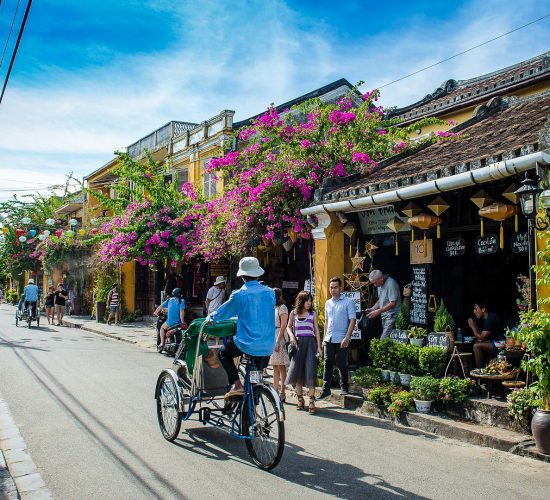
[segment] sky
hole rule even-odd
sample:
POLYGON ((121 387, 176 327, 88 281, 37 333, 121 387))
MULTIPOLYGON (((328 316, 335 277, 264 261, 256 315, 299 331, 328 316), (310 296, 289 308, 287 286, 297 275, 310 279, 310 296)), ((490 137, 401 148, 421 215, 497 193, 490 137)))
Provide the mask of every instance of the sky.
MULTIPOLYGON (((236 122, 265 110, 270 103, 283 103, 343 77, 352 83, 365 80, 364 90, 373 89, 550 13, 548 1, 522 0, 433 2, 427 1, 341 2, 317 1, 194 1, 98 0, 78 3, 73 0, 34 0, 7 90, 0 107, 0 200, 59 183, 64 183, 69 172, 79 179, 111 160, 113 152, 140 139, 171 120, 201 122, 228 108, 235 111, 236 122)), ((491 72, 550 50, 550 17, 537 23, 445 63, 382 89, 382 103, 387 106, 402 106, 416 102, 448 79, 465 79, 491 72)), ((2 0, 0 7, 0 51, 4 47, 18 0, 2 0)), ((11 38, 0 71, 3 82, 26 1, 21 2, 11 38)))

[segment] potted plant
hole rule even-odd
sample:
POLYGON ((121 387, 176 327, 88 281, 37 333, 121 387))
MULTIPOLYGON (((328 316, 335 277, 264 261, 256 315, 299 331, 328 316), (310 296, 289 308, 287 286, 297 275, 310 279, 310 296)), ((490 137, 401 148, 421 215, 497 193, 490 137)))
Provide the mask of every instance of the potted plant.
POLYGON ((511 416, 516 420, 522 423, 527 428, 535 411, 541 407, 542 402, 532 387, 524 387, 524 388, 512 390, 507 397, 507 401, 509 414, 511 416))
POLYGON ((424 347, 420 349, 419 360, 419 364, 420 370, 423 374, 435 377, 442 377, 445 369, 447 358, 447 352, 445 348, 435 347, 424 347))
POLYGON ((399 376, 401 385, 407 387, 410 385, 411 377, 414 375, 419 375, 419 354, 420 348, 412 344, 400 344, 399 353, 399 376))
POLYGON ((369 354, 373 366, 380 369, 382 373, 383 380, 386 381, 390 380, 390 374, 389 370, 391 362, 390 351, 394 349, 394 342, 389 339, 382 340, 372 339, 369 354))
POLYGON ((366 398, 368 393, 368 390, 379 385, 383 382, 382 372, 379 368, 371 367, 362 367, 355 371, 352 377, 352 381, 362 387, 363 396, 366 398))
POLYGON ((420 413, 428 413, 431 411, 431 407, 438 393, 439 381, 431 376, 424 376, 422 377, 414 377, 411 382, 410 388, 413 394, 416 410, 420 413))
POLYGON ((407 305, 404 301, 401 305, 396 317, 395 325, 395 329, 405 331, 409 328, 410 320, 410 313, 407 305))
POLYGON ((391 402, 387 409, 389 413, 395 417, 399 418, 402 412, 407 411, 409 412, 414 411, 414 404, 413 393, 409 391, 400 391, 395 393, 390 396, 391 402))
POLYGON ((536 411, 531 423, 531 429, 537 448, 541 453, 550 454, 550 335, 550 314, 543 311, 529 311, 522 314, 520 320, 520 325, 517 331, 513 333, 514 338, 525 344, 530 357, 522 361, 522 367, 527 371, 535 374, 538 380, 532 386, 537 392, 540 397, 541 405, 536 411))
POLYGON ((391 402, 391 395, 396 392, 394 386, 387 384, 372 388, 368 393, 367 398, 369 402, 379 405, 383 405, 387 407, 391 402))
POLYGON ((463 402, 468 396, 476 384, 470 379, 463 379, 456 377, 445 377, 439 381, 439 385, 438 400, 444 404, 459 403, 463 402))
POLYGON ((442 333, 446 333, 450 338, 450 342, 454 341, 455 322, 452 316, 448 311, 442 299, 441 304, 436 313, 434 317, 434 328, 435 332, 442 333))
POLYGON ((408 329, 408 337, 413 345, 421 347, 423 346, 428 333, 426 329, 422 327, 413 326, 408 329))

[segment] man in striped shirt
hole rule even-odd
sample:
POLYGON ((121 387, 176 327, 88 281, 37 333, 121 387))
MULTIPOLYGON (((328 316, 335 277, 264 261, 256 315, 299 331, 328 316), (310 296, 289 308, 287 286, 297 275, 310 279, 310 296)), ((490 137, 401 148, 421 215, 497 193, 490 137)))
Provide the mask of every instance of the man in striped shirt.
POLYGON ((118 285, 115 283, 112 287, 109 293, 108 297, 109 315, 107 323, 110 325, 112 321, 113 315, 115 319, 115 325, 120 323, 121 310, 120 303, 120 298, 118 290, 118 285))

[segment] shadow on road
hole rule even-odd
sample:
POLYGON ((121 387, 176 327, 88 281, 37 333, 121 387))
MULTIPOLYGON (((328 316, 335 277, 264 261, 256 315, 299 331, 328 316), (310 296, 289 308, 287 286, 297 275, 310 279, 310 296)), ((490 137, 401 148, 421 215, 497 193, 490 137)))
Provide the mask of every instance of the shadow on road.
POLYGON ((22 343, 16 343, 12 342, 0 337, 0 347, 5 347, 16 350, 20 349, 29 350, 35 350, 40 351, 49 352, 49 349, 42 348, 38 347, 34 347, 25 345, 22 343))

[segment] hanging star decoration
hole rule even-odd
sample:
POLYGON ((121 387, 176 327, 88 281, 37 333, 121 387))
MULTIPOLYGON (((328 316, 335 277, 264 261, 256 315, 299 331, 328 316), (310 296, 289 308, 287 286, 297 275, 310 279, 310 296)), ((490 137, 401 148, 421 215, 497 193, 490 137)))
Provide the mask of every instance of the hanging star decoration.
POLYGON ((370 241, 366 241, 365 246, 365 251, 368 256, 372 259, 373 254, 376 249, 378 249, 378 247, 377 246, 373 244, 372 240, 370 241))
POLYGON ((347 286, 350 291, 361 291, 367 283, 361 280, 362 274, 352 272, 348 274, 344 274, 344 278, 348 286, 347 286))
POLYGON ((358 271, 364 271, 363 267, 366 259, 366 257, 360 256, 358 249, 355 254, 351 259, 352 263, 352 273, 357 270, 358 271))

